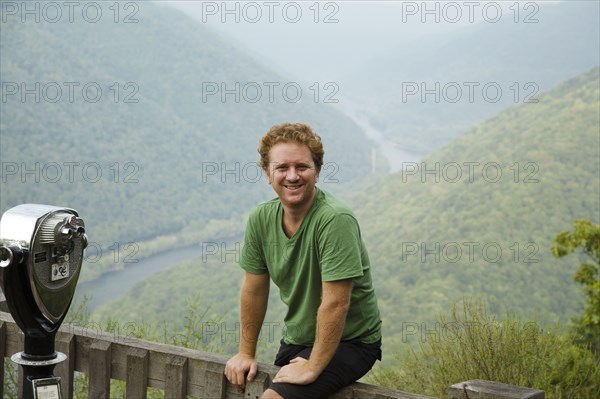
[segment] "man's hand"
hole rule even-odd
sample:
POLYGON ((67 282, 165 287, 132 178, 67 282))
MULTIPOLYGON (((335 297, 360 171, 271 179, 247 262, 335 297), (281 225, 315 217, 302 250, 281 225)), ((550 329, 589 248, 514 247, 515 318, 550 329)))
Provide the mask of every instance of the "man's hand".
POLYGON ((315 381, 318 377, 319 373, 311 369, 309 361, 300 357, 296 357, 287 365, 283 366, 276 375, 272 382, 279 383, 288 383, 302 385, 306 385, 315 381))
POLYGON ((244 391, 246 382, 246 373, 248 373, 247 378, 249 382, 253 380, 256 375, 258 366, 255 358, 251 356, 239 353, 238 353, 227 361, 224 372, 229 382, 237 386, 239 391, 244 391))

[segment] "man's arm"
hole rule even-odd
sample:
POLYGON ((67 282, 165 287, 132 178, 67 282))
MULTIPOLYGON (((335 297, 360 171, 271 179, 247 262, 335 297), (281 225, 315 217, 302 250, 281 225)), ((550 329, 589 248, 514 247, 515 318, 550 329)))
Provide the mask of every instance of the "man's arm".
POLYGON ((317 314, 317 322, 315 342, 309 359, 295 358, 287 365, 280 369, 273 381, 277 383, 281 382, 304 385, 315 381, 329 363, 336 351, 341 339, 345 325, 346 316, 349 308, 352 288, 352 279, 346 279, 337 281, 322 283, 322 299, 317 314))
POLYGON ((240 300, 240 313, 241 329, 239 351, 235 356, 228 360, 224 372, 228 380, 242 390, 245 388, 246 373, 248 372, 248 381, 252 381, 256 374, 257 370, 257 363, 255 357, 258 339, 267 308, 269 292, 270 282, 269 274, 258 275, 246 272, 244 278, 241 289, 240 300))

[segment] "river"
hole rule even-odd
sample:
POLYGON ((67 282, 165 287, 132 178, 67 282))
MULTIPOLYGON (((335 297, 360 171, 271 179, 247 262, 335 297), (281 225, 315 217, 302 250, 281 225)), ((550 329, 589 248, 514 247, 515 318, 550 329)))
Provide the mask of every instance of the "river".
POLYGON ((143 281, 147 278, 157 273, 168 269, 183 262, 201 257, 202 253, 202 247, 198 244, 194 245, 175 249, 170 249, 140 260, 136 263, 127 263, 124 269, 104 274, 95 280, 79 283, 76 290, 74 303, 81 301, 85 294, 89 296, 88 308, 90 312, 99 306, 113 300, 120 298, 137 284, 143 281))
POLYGON ((403 163, 408 162, 417 162, 421 160, 421 156, 399 148, 397 143, 386 138, 383 133, 373 126, 369 119, 369 116, 362 110, 360 105, 347 98, 343 98, 337 105, 338 109, 351 119, 362 129, 366 136, 376 144, 376 152, 377 156, 383 156, 388 162, 390 174, 400 171, 403 167, 403 163))

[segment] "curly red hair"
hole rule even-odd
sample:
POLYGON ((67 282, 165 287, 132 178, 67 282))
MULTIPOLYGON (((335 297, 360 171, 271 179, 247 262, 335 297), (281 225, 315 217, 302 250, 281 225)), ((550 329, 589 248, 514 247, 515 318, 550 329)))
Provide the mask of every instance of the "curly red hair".
POLYGON ((311 152, 317 173, 320 172, 323 162, 324 150, 320 136, 314 132, 310 126, 302 123, 283 123, 274 126, 263 136, 260 142, 258 150, 260 157, 259 165, 268 173, 269 161, 269 153, 272 147, 279 143, 292 142, 296 142, 307 146, 311 152))

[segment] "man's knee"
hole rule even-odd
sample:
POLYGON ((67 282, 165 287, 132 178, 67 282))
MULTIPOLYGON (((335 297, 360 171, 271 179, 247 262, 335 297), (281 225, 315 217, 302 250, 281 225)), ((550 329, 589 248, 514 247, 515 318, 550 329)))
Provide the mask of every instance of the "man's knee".
POLYGON ((276 392, 271 389, 267 389, 263 394, 261 397, 261 399, 285 399, 281 396, 276 392))

